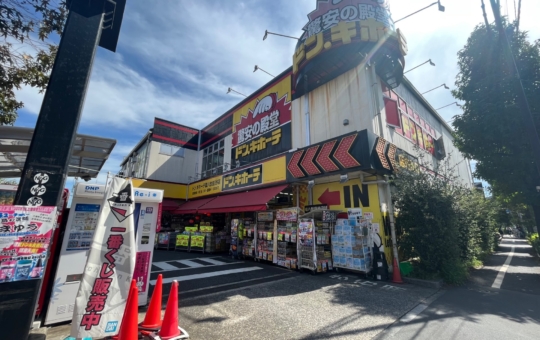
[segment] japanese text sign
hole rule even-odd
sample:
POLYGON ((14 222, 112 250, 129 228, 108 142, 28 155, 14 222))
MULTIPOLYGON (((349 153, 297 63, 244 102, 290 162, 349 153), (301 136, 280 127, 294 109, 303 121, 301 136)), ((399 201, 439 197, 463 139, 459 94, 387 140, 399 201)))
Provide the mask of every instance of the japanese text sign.
POLYGON ((135 256, 136 250, 134 236, 134 220, 133 215, 135 208, 132 185, 131 181, 120 178, 114 178, 111 185, 107 190, 88 257, 82 280, 76 300, 71 329, 71 336, 77 338, 93 337, 97 338, 115 334, 120 326, 131 282, 135 268, 135 256))
POLYGON ((253 185, 262 184, 262 171, 263 165, 258 165, 256 166, 245 169, 223 176, 223 191, 231 190, 239 188, 253 185))
POLYGON ((201 181, 196 183, 190 184, 189 189, 189 198, 194 198, 209 195, 220 193, 222 188, 222 180, 221 175, 217 177, 213 177, 209 179, 201 181))

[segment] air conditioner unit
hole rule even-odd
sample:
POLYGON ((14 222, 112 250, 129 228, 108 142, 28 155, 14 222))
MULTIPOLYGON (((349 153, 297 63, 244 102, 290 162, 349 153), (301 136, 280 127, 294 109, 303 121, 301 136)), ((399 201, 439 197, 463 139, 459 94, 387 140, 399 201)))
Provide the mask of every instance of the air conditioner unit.
POLYGON ((435 147, 435 157, 439 160, 441 160, 445 158, 446 156, 445 145, 444 147, 443 137, 441 136, 440 138, 434 141, 435 147))

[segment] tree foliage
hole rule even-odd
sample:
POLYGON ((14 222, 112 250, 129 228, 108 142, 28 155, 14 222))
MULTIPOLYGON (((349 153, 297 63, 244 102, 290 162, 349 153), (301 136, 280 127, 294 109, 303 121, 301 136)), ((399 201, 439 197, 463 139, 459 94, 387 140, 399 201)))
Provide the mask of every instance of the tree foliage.
MULTIPOLYGON (((536 190, 536 186, 540 185, 540 179, 531 150, 529 137, 524 131, 524 122, 517 102, 518 82, 511 74, 512 64, 504 41, 500 37, 494 24, 487 29, 485 25, 480 25, 475 28, 464 47, 458 54, 459 73, 456 80, 457 89, 452 92, 455 97, 464 102, 462 115, 456 116, 453 122, 455 130, 455 144, 465 157, 478 161, 474 176, 489 181, 495 195, 501 195, 512 198, 512 202, 540 206, 540 195, 536 190)), ((513 25, 505 22, 504 26, 511 42, 511 46, 534 118, 536 129, 540 130, 540 42, 531 43, 526 32, 517 32, 513 25)))
POLYGON ((65 1, 55 0, 0 0, 0 34, 3 38, 0 48, 0 125, 12 125, 17 117, 17 110, 21 109, 25 104, 16 99, 15 91, 25 84, 44 91, 48 83, 49 75, 52 68, 57 50, 57 46, 49 41, 52 34, 61 34, 67 14, 65 7, 65 1))
MULTIPOLYGON (((447 163, 443 163, 436 172, 428 171, 401 170, 393 179, 395 207, 398 212, 396 223, 399 231, 399 245, 404 259, 412 260, 414 267, 413 274, 421 278, 430 278, 439 277, 452 284, 462 284, 468 276, 468 268, 493 251, 496 245, 495 233, 507 222, 508 218, 499 200, 484 197, 482 192, 462 186, 447 163)), ((424 164, 423 169, 428 169, 424 164)))

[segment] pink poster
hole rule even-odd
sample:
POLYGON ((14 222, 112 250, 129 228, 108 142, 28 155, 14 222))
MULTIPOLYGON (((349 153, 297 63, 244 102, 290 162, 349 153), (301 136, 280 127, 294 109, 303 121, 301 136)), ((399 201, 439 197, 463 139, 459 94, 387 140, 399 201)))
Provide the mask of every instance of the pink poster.
POLYGON ((148 284, 148 274, 150 269, 151 261, 150 259, 151 255, 151 251, 147 251, 143 252, 137 252, 136 257, 136 262, 133 277, 136 281, 137 286, 139 293, 146 292, 148 284))
POLYGON ((53 229, 56 219, 56 207, 0 206, 0 282, 4 282, 19 281, 31 279, 37 279, 42 278, 53 229))

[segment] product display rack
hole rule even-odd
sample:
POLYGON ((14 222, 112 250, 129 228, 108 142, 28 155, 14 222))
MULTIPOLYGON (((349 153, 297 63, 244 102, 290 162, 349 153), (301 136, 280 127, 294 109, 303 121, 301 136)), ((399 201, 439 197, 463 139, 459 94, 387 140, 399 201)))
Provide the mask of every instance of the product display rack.
POLYGON ((274 248, 277 247, 277 243, 275 243, 275 232, 277 225, 274 220, 274 215, 272 211, 265 212, 261 212, 257 213, 257 220, 256 233, 257 231, 256 250, 257 250, 256 257, 258 261, 262 260, 267 261, 274 262, 274 248))
POLYGON ((332 246, 333 264, 336 270, 345 269, 366 274, 366 277, 372 271, 372 261, 373 257, 371 244, 373 244, 372 237, 372 230, 371 221, 362 217, 360 212, 357 216, 346 219, 338 219, 333 235, 332 242, 332 246))
POLYGON ((292 208, 288 209, 284 209, 276 211, 277 229, 277 240, 278 244, 277 251, 277 265, 291 269, 297 269, 298 258, 297 253, 298 217, 301 210, 298 208, 292 208))
POLYGON ((177 232, 164 232, 160 233, 157 233, 157 237, 156 237, 158 240, 157 249, 164 249, 168 250, 175 249, 177 232))
POLYGON ((330 242, 331 242, 330 234, 332 234, 336 219, 339 211, 327 210, 316 210, 299 217, 298 242, 298 265, 300 270, 307 269, 314 273, 319 272, 325 272, 329 269, 333 268, 330 242), (319 235, 319 241, 317 241, 317 235, 319 235))
POLYGON ((257 224, 250 219, 246 219, 244 222, 244 228, 243 233, 244 233, 242 253, 244 257, 251 258, 255 258, 255 253, 257 240, 256 233, 257 228, 257 224))

